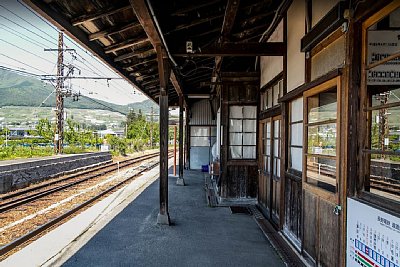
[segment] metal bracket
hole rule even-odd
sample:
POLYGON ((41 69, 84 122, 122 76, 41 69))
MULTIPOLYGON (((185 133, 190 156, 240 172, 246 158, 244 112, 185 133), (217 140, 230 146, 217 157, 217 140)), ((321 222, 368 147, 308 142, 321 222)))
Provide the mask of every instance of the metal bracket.
POLYGON ((333 211, 334 214, 338 216, 338 214, 339 216, 342 209, 341 205, 336 205, 333 211))

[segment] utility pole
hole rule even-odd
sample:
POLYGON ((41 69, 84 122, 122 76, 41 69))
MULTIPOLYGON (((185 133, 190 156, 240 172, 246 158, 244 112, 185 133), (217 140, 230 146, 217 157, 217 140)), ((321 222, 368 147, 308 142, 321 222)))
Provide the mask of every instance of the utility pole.
MULTIPOLYGON (((68 90, 64 87, 64 83, 65 79, 69 77, 73 72, 75 67, 71 65, 68 66, 68 73, 64 77, 64 62, 63 64, 64 56, 64 51, 76 51, 73 49, 64 49, 63 32, 59 32, 58 41, 58 49, 45 49, 45 51, 57 51, 58 55, 57 60, 57 66, 56 87, 56 110, 55 108, 56 116, 56 127, 54 139, 54 148, 56 154, 61 154, 63 147, 64 107, 64 97, 74 96, 74 101, 77 101, 81 93, 72 95, 72 91, 68 90)), ((54 80, 54 78, 49 78, 45 80, 54 80)))
POLYGON ((62 91, 64 86, 64 81, 63 50, 63 33, 59 31, 58 46, 57 72, 56 95, 56 130, 54 140, 55 154, 62 154, 63 134, 64 112, 64 100, 62 91))
POLYGON ((5 142, 5 146, 8 147, 8 133, 7 122, 5 125, 5 135, 6 137, 5 142))
POLYGON ((150 147, 152 150, 153 146, 153 107, 151 107, 151 118, 150 133, 150 147))

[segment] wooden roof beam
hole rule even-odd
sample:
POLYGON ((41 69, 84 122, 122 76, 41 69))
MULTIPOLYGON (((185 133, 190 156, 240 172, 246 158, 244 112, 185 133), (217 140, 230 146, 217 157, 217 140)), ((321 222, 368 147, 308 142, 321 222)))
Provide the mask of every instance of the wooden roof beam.
POLYGON ((72 27, 73 26, 77 26, 82 24, 88 22, 107 16, 112 15, 119 12, 124 11, 128 9, 131 9, 131 6, 129 5, 121 7, 117 8, 115 8, 113 7, 106 10, 101 10, 98 12, 92 14, 86 15, 81 16, 71 20, 72 27))
POLYGON ((156 75, 143 75, 136 78, 136 80, 137 82, 141 82, 154 79, 159 77, 156 75))
POLYGON ((185 8, 180 9, 176 11, 171 14, 173 16, 180 16, 184 15, 189 12, 205 7, 216 4, 217 3, 221 2, 221 0, 215 0, 211 1, 207 1, 203 3, 194 5, 194 4, 185 8))
POLYGON ((130 0, 131 7, 132 7, 136 15, 138 20, 142 26, 148 37, 154 48, 155 49, 157 45, 163 44, 162 43, 162 41, 157 30, 149 11, 147 6, 145 2, 145 0, 130 0))
POLYGON ((141 27, 141 24, 137 22, 132 22, 134 23, 129 23, 122 26, 117 26, 111 27, 107 29, 90 34, 89 35, 89 40, 92 41, 122 32, 130 29, 135 28, 141 27))
MULTIPOLYGON (((113 70, 121 76, 125 78, 130 84, 146 95, 149 96, 143 89, 140 85, 130 78, 129 73, 125 71, 114 63, 113 59, 111 57, 104 53, 104 47, 97 42, 91 42, 89 41, 87 32, 79 27, 72 26, 70 19, 63 16, 44 1, 38 0, 24 0, 24 4, 25 3, 37 13, 59 29, 63 29, 65 33, 72 39, 84 48, 92 53, 113 70)), ((101 13, 105 12, 103 9, 101 13)))
MULTIPOLYGON (((131 5, 137 17, 148 37, 154 48, 158 46, 163 46, 163 42, 161 37, 153 20, 150 14, 150 11, 147 6, 144 0, 130 0, 131 5)), ((170 79, 175 89, 178 94, 183 94, 183 88, 175 72, 174 68, 171 72, 170 79)))
MULTIPOLYGON (((221 34, 222 38, 218 41, 221 42, 228 40, 234 25, 235 20, 237 15, 240 3, 240 0, 228 0, 227 6, 226 7, 224 19, 221 31, 221 34)), ((216 56, 215 59, 215 67, 212 73, 211 78, 212 79, 218 75, 222 66, 223 57, 221 56, 216 56)), ((215 86, 211 86, 211 91, 215 91, 215 86)))
POLYGON ((142 71, 140 70, 142 69, 137 67, 144 64, 148 64, 147 67, 148 68, 152 68, 156 66, 157 64, 157 59, 153 59, 145 62, 141 62, 132 64, 128 64, 124 67, 122 67, 128 71, 142 71))
POLYGON ((220 15, 216 15, 209 17, 204 18, 193 21, 189 24, 184 24, 180 25, 175 28, 171 30, 167 33, 165 34, 168 34, 185 29, 188 29, 194 26, 200 25, 204 23, 208 23, 215 19, 218 19, 223 17, 225 15, 221 14, 220 15))
POLYGON ((119 51, 120 50, 131 47, 137 45, 144 44, 142 43, 148 42, 147 36, 139 36, 141 37, 134 38, 112 45, 109 46, 104 49, 105 53, 107 54, 119 51))
POLYGON ((146 58, 152 55, 156 54, 156 51, 152 48, 145 51, 134 51, 124 54, 121 55, 114 58, 114 62, 117 62, 125 60, 131 58, 135 57, 140 58, 146 58))
POLYGON ((159 83, 159 79, 157 77, 156 79, 144 82, 141 83, 142 87, 143 86, 154 84, 158 84, 159 83))
POLYGON ((234 24, 239 7, 240 3, 240 0, 228 0, 228 1, 225 12, 224 19, 221 32, 223 39, 228 39, 234 25, 234 24))
POLYGON ((148 69, 144 69, 140 71, 136 71, 129 73, 129 76, 133 76, 138 77, 145 75, 151 75, 156 74, 158 73, 158 69, 156 68, 152 68, 148 69))
POLYGON ((153 58, 151 59, 145 60, 133 65, 132 66, 132 67, 136 67, 144 64, 155 63, 153 62, 157 61, 157 58, 153 58))
POLYGON ((286 48, 286 44, 283 42, 254 43, 237 43, 225 42, 227 43, 217 44, 201 50, 203 51, 197 51, 194 53, 187 53, 185 48, 183 47, 178 51, 173 51, 172 54, 173 56, 182 57, 199 57, 222 56, 283 56, 285 52, 286 48))

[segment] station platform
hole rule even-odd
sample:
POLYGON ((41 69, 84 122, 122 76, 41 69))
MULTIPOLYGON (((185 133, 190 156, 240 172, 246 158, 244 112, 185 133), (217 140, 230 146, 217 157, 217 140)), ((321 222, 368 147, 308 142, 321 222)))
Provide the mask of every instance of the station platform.
POLYGON ((0 166, 4 166, 11 165, 19 164, 23 163, 40 161, 53 159, 67 157, 78 155, 80 154, 58 154, 60 155, 56 155, 32 158, 21 158, 9 160, 4 160, 0 161, 0 166))
MULTIPOLYGON (((285 265, 257 225, 253 217, 245 214, 232 214, 228 207, 210 208, 207 204, 204 187, 204 174, 199 171, 184 171, 185 186, 176 186, 176 177, 169 176, 169 211, 172 226, 160 225, 156 223, 159 207, 159 191, 158 172, 155 173, 156 177, 142 191, 112 218, 105 224, 91 230, 93 232, 91 238, 81 238, 83 234, 71 239, 75 244, 70 248, 66 246, 56 255, 48 255, 54 259, 39 263, 31 259, 30 263, 44 265, 61 266, 279 266, 285 265)), ((3 263, 16 264, 22 264, 17 258, 24 258, 36 253, 34 248, 29 248, 33 243, 21 251, 13 255, 3 263)), ((54 234, 54 239, 62 239, 61 235, 68 230, 61 230, 54 234)), ((51 240, 44 241, 48 247, 55 246, 55 242, 51 240)))

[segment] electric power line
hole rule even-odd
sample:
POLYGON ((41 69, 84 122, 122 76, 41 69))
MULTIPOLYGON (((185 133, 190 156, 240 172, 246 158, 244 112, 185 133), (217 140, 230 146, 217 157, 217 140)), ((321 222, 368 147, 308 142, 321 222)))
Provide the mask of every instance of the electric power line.
POLYGON ((21 47, 11 43, 1 38, 0 37, 0 41, 2 41, 8 44, 21 50, 34 56, 43 60, 52 64, 53 64, 53 62, 36 54, 21 47))
MULTIPOLYGON (((96 57, 81 47, 76 44, 72 39, 67 36, 65 36, 68 41, 70 41, 73 45, 81 50, 87 55, 94 59, 99 63, 100 63, 102 67, 106 67, 110 71, 113 73, 115 72, 111 68, 102 62, 96 57)), ((98 68, 92 63, 88 61, 82 56, 76 52, 77 55, 82 59, 82 63, 91 70, 91 72, 96 74, 100 73, 106 76, 106 74, 98 68), (86 62, 91 65, 91 67, 86 64, 86 62), (97 72, 92 69, 93 67, 97 72)), ((53 29, 59 32, 59 30, 44 19, 39 15, 24 4, 19 0, 17 0, 18 3, 28 10, 38 18, 49 26, 53 29)), ((37 27, 24 19, 10 10, 1 5, 5 9, 27 23, 48 36, 52 38, 52 36, 37 27)), ((54 44, 53 42, 17 23, 10 20, 5 17, 0 15, 2 17, 20 27, 30 32, 51 43, 54 44)), ((130 98, 131 97, 122 86, 118 84, 118 86, 111 82, 111 86, 126 96, 130 98)), ((107 82, 107 86, 110 86, 108 83, 107 82)), ((41 44, 45 46, 42 42, 41 44)), ((69 47, 65 45, 67 48, 69 47)), ((22 38, 25 40, 27 39, 22 38)))
POLYGON ((57 44, 50 40, 49 40, 46 38, 45 38, 37 33, 36 33, 33 31, 29 29, 24 26, 20 25, 19 23, 15 22, 4 16, 0 14, 0 18, 1 17, 6 20, 18 26, 35 35, 44 40, 45 40, 53 45, 55 45, 57 44))
POLYGON ((8 11, 17 17, 30 25, 36 29, 43 33, 51 38, 55 38, 49 34, 38 27, 34 25, 30 22, 20 16, 14 12, 4 6, 0 4, 0 8, 1 7, 8 11))
MULTIPOLYGON (((44 71, 37 68, 25 63, 14 58, 8 56, 2 53, 0 53, 0 55, 1 55, 7 58, 15 61, 26 66, 27 66, 40 72, 42 72, 44 71)), ((46 72, 44 73, 48 74, 50 73, 46 72)))

